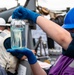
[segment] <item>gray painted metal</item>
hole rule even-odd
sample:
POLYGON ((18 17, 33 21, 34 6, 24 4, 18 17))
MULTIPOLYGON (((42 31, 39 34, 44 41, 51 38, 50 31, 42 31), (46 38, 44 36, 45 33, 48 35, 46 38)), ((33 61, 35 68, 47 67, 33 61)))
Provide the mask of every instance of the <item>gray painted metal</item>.
POLYGON ((0 13, 0 17, 4 18, 6 21, 7 22, 9 17, 11 16, 13 12, 16 7, 13 8, 5 11, 4 11, 0 13))
POLYGON ((26 7, 31 10, 36 11, 36 0, 29 0, 29 2, 27 6, 26 7))
POLYGON ((21 64, 27 68, 26 75, 33 75, 32 71, 28 62, 28 61, 25 60, 20 63, 21 64))

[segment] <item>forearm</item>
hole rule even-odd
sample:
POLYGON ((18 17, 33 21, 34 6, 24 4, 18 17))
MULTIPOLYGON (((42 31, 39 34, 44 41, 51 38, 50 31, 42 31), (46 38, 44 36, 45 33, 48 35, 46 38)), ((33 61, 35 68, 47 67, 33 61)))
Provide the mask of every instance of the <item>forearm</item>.
POLYGON ((49 36, 55 41, 59 44, 65 49, 67 49, 67 48, 70 43, 72 39, 70 33, 57 24, 53 22, 52 21, 42 17, 43 16, 39 16, 37 19, 36 23, 46 32, 48 36, 49 36), (68 37, 68 38, 67 39, 67 37, 68 37))
MULTIPOLYGON (((37 21, 37 23, 48 35, 49 36, 55 40, 56 40, 60 39, 58 38, 65 34, 66 35, 70 33, 57 24, 53 22, 52 21, 45 18, 41 16, 40 15, 37 19, 36 23, 37 21), (58 37, 56 36, 57 34, 58 36, 58 37), (53 34, 53 35, 52 36, 52 34, 53 34), (60 35, 58 35, 58 34, 59 34, 60 35), (62 34, 62 35, 61 36, 61 34, 62 34), (54 36, 55 36, 55 37, 54 38, 54 36)), ((66 36, 65 35, 65 37, 66 37, 66 36)))
POLYGON ((37 61, 35 64, 31 65, 31 68, 34 75, 47 75, 46 72, 42 69, 38 63, 37 61))

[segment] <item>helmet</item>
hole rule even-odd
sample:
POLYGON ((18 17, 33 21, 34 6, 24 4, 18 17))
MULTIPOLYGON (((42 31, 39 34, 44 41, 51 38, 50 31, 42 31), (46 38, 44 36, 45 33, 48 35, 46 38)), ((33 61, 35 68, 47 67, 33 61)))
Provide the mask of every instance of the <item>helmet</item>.
POLYGON ((8 23, 10 23, 12 21, 12 17, 11 15, 8 19, 8 23))
POLYGON ((2 18, 0 18, 0 26, 1 24, 4 25, 6 24, 6 21, 2 18))
POLYGON ((10 26, 10 24, 6 24, 6 22, 4 18, 0 18, 0 26, 10 26))
POLYGON ((64 19, 64 24, 62 26, 63 28, 68 29, 73 29, 74 27, 74 8, 72 8, 66 15, 64 19))

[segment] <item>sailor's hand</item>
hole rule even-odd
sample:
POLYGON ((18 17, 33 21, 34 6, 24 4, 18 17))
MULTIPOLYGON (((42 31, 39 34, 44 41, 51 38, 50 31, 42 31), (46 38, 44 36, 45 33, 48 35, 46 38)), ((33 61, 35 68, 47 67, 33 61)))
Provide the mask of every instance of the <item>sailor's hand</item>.
POLYGON ((21 57, 21 55, 25 56, 24 55, 27 57, 30 64, 35 64, 37 61, 36 56, 34 54, 30 49, 26 48, 21 48, 19 49, 7 49, 7 51, 11 53, 15 56, 17 57, 17 56, 20 57, 21 57), (18 55, 19 55, 20 56, 18 56, 18 55))
POLYGON ((20 6, 18 7, 13 11, 12 18, 15 19, 25 19, 33 21, 35 24, 36 22, 37 17, 41 14, 39 14, 34 12, 28 9, 23 7, 24 6, 20 6))

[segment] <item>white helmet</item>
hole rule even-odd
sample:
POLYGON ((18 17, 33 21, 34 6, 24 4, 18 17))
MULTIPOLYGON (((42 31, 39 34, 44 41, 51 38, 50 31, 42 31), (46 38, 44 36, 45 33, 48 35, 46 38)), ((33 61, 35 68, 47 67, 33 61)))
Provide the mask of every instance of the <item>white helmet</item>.
POLYGON ((8 19, 9 24, 12 20, 12 16, 11 15, 8 19))
POLYGON ((10 24, 6 24, 6 23, 5 19, 0 17, 0 26, 10 26, 10 24))
POLYGON ((6 21, 2 18, 0 18, 0 24, 4 25, 5 23, 6 25, 6 21))

